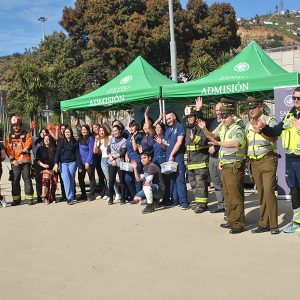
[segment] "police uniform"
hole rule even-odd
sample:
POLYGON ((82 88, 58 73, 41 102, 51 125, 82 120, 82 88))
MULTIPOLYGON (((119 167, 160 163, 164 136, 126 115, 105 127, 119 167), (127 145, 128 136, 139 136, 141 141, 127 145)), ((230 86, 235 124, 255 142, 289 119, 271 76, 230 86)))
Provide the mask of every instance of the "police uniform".
MULTIPOLYGON (((276 174, 278 162, 278 158, 276 154, 276 142, 271 141, 261 134, 254 132, 251 122, 247 124, 246 129, 248 149, 247 154, 250 161, 250 168, 252 176, 256 186, 260 202, 260 212, 259 225, 256 229, 252 229, 252 233, 258 233, 272 230, 271 233, 275 234, 279 233, 278 226, 278 207, 275 192, 277 186, 276 179, 276 174)), ((249 109, 254 109, 258 106, 264 103, 252 97, 248 97, 247 101, 249 109)), ((273 127, 278 124, 275 119, 262 114, 259 118, 263 120, 268 126, 273 127)))
POLYGON ((13 172, 12 185, 12 191, 13 205, 19 205, 21 201, 21 189, 20 184, 21 174, 24 181, 25 196, 25 200, 27 200, 28 204, 33 204, 33 189, 30 172, 31 172, 31 155, 30 155, 32 140, 30 133, 26 131, 22 130, 22 119, 18 116, 13 116, 10 121, 10 125, 19 124, 21 128, 20 132, 13 132, 9 134, 6 140, 6 151, 9 158, 11 162, 11 168, 13 172), (13 162, 17 160, 19 165, 14 165, 13 162))
MULTIPOLYGON (((228 127, 222 126, 220 133, 220 137, 221 143, 234 140, 239 142, 240 146, 236 148, 230 148, 220 145, 219 155, 220 163, 222 170, 222 180, 224 196, 227 212, 227 224, 222 224, 221 227, 232 228, 230 233, 240 233, 243 229, 245 225, 244 204, 244 189, 243 185, 246 153, 246 138, 244 129, 234 122, 228 127)), ((222 114, 232 114, 234 110, 234 104, 227 105, 222 107, 222 114)))
POLYGON ((286 114, 284 118, 277 126, 271 127, 267 125, 261 130, 265 135, 274 137, 281 136, 283 148, 286 150, 286 182, 291 191, 290 193, 292 202, 293 214, 293 219, 292 223, 288 227, 283 230, 286 233, 291 233, 296 231, 300 231, 300 131, 295 128, 291 122, 294 118, 300 120, 300 111, 297 111, 295 107, 293 107, 290 112, 286 114))
MULTIPOLYGON (((207 181, 208 177, 208 147, 207 138, 200 127, 195 123, 191 125, 187 123, 186 128, 186 133, 185 144, 186 148, 185 159, 187 171, 187 175, 194 197, 195 201, 191 207, 193 207, 195 213, 201 213, 207 210, 208 196, 208 185, 207 181)), ((187 107, 185 111, 186 117, 193 115, 197 116, 197 112, 191 108, 187 107)))

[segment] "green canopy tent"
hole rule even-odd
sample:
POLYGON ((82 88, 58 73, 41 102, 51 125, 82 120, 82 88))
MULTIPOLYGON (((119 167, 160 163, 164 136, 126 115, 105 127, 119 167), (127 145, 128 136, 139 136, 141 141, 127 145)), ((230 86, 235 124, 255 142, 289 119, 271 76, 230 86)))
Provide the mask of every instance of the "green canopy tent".
POLYGON ((82 96, 69 100, 61 101, 60 105, 62 111, 71 110, 97 110, 120 109, 126 109, 130 104, 135 103, 141 104, 144 103, 151 103, 157 101, 161 96, 161 85, 171 85, 176 83, 166 77, 159 72, 140 56, 138 56, 129 66, 116 77, 106 84, 91 92, 82 96))
POLYGON ((176 100, 191 99, 197 96, 202 96, 209 101, 217 101, 223 95, 230 95, 230 99, 239 100, 244 100, 247 95, 251 95, 264 100, 273 98, 273 88, 278 87, 291 86, 299 84, 299 73, 295 72, 290 73, 286 71, 274 62, 260 47, 257 43, 253 41, 231 60, 218 69, 199 79, 184 83, 172 86, 163 86, 162 90, 163 96, 169 100, 176 100))

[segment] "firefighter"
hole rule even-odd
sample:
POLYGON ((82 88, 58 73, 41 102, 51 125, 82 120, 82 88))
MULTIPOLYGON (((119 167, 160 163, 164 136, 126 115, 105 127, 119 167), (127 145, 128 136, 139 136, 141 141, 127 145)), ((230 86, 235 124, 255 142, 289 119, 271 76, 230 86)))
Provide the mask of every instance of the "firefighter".
POLYGON ((24 181, 25 195, 25 199, 29 205, 33 205, 33 188, 31 178, 31 155, 30 155, 32 140, 30 133, 22 129, 22 119, 16 115, 11 118, 10 123, 12 129, 6 140, 6 151, 9 158, 11 162, 11 168, 13 172, 12 185, 12 196, 13 200, 12 204, 13 206, 21 204, 21 191, 20 182, 21 174, 24 181))
POLYGON ((197 111, 191 107, 185 107, 186 127, 186 134, 185 143, 186 149, 185 158, 185 162, 187 169, 187 174, 188 180, 191 186, 195 201, 191 203, 191 208, 193 208, 195 213, 202 213, 207 210, 208 196, 208 185, 207 181, 208 177, 208 158, 209 160, 208 149, 209 147, 207 138, 200 127, 196 124, 197 115, 197 111))

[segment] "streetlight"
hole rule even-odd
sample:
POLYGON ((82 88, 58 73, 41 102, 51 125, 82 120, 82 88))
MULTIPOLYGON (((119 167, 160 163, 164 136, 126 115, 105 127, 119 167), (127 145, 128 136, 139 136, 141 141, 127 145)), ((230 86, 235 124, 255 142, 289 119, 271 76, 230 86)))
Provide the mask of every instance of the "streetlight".
POLYGON ((173 0, 169 0, 169 13, 170 31, 170 47, 171 65, 171 72, 172 80, 176 82, 178 81, 177 76, 177 70, 176 51, 176 46, 174 28, 174 23, 173 4, 173 0))
POLYGON ((43 16, 41 17, 37 20, 41 21, 42 25, 42 39, 44 42, 45 38, 45 35, 44 24, 47 20, 47 18, 43 16))

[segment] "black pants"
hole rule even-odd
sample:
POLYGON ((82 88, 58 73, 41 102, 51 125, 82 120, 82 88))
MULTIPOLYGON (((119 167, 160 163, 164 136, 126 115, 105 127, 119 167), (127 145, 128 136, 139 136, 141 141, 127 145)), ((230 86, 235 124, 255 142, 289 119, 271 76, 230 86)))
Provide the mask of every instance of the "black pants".
POLYGON ((114 191, 114 185, 116 181, 116 175, 118 174, 120 182, 121 196, 121 200, 125 200, 125 172, 119 169, 121 168, 117 167, 116 167, 109 165, 108 169, 109 173, 109 196, 111 200, 113 199, 114 191))
POLYGON ((101 156, 97 155, 95 155, 95 168, 97 172, 99 180, 99 185, 97 189, 97 192, 102 196, 106 195, 105 194, 105 189, 106 185, 104 173, 103 173, 101 165, 101 156))
POLYGON ((63 181, 60 170, 58 173, 59 177, 60 184, 62 197, 64 199, 66 199, 66 196, 64 186, 63 181))
POLYGON ((11 169, 13 170, 13 178, 14 176, 12 183, 12 192, 13 200, 17 201, 21 201, 21 189, 20 184, 21 174, 23 179, 24 183, 25 196, 26 200, 32 200, 33 198, 33 188, 32 181, 30 175, 30 171, 31 165, 32 164, 28 163, 27 164, 17 165, 19 166, 11 165, 11 169))
POLYGON ((81 192, 82 196, 86 196, 86 192, 85 181, 84 181, 86 173, 88 173, 88 175, 90 182, 90 195, 93 196, 95 195, 96 182, 95 179, 95 167, 94 165, 90 165, 87 171, 84 167, 81 172, 78 172, 78 179, 81 192))

